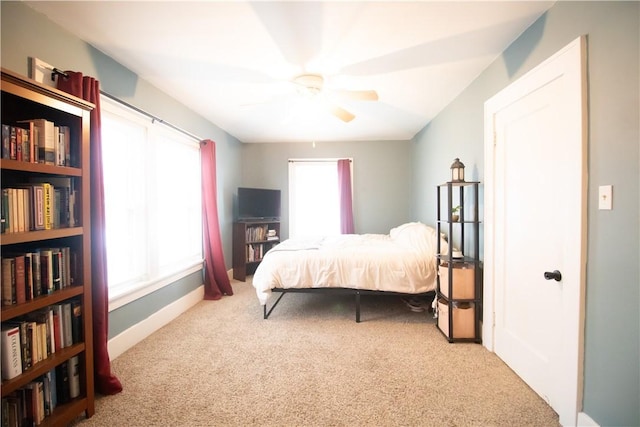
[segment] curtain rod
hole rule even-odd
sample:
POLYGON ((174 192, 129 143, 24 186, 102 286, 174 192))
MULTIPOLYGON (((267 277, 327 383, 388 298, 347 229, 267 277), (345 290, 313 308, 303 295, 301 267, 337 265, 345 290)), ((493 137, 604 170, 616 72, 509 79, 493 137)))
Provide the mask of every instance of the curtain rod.
POLYGON ((54 68, 51 69, 52 74, 51 75, 51 80, 54 81, 56 75, 59 75, 65 78, 68 78, 69 76, 67 73, 54 67, 54 68))
MULTIPOLYGON (((198 141, 199 142, 203 140, 203 139, 170 123, 166 122, 160 118, 156 117, 149 113, 122 100, 101 90, 100 91, 101 95, 103 95, 131 109, 152 119, 152 123, 156 121, 165 125, 177 131, 198 141)), ((48 68, 50 67, 44 67, 51 71, 51 78, 54 82, 56 74, 67 79, 70 76, 67 73, 61 70, 56 67, 48 68)))
MULTIPOLYGON (((335 162, 344 158, 326 159, 328 158, 321 159, 317 159, 309 158, 307 159, 289 159, 288 161, 289 163, 302 162, 335 162)), ((345 158, 351 162, 354 160, 351 158, 345 158)))
POLYGON ((165 125, 198 141, 199 142, 203 140, 203 139, 187 131, 180 128, 157 117, 116 97, 105 92, 101 90, 100 93, 105 96, 112 100, 121 104, 131 109, 152 119, 152 123, 156 121, 165 125))

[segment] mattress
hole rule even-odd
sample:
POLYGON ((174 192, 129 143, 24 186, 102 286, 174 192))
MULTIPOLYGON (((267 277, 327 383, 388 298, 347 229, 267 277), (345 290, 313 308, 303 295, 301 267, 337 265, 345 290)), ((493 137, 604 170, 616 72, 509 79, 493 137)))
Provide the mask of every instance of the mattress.
MULTIPOLYGON (((433 228, 418 222, 411 222, 391 229, 389 234, 351 234, 299 239, 288 239, 277 245, 266 254, 254 274, 252 282, 261 305, 265 305, 271 295, 271 289, 312 288, 344 288, 418 294, 436 290, 436 273, 437 233, 433 228)), ((446 241, 441 240, 441 252, 447 252, 446 241)))

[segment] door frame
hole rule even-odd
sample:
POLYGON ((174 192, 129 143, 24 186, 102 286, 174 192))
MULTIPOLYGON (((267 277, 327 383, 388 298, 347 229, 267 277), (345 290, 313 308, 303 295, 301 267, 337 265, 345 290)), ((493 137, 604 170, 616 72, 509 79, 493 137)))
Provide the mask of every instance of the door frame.
POLYGON ((483 317, 482 334, 483 344, 490 352, 495 352, 495 300, 496 252, 494 211, 496 198, 496 178, 495 145, 496 135, 494 118, 492 111, 496 98, 507 92, 524 93, 531 90, 526 82, 538 69, 563 55, 568 55, 575 67, 570 71, 579 75, 579 86, 581 107, 581 133, 580 138, 582 143, 581 176, 582 187, 580 197, 582 207, 579 222, 581 241, 576 244, 576 250, 580 250, 579 288, 569 296, 574 299, 575 317, 562 325, 564 335, 572 338, 568 340, 569 347, 564 361, 570 370, 568 374, 575 378, 575 388, 569 391, 572 408, 566 411, 571 413, 566 420, 560 413, 560 422, 566 425, 576 425, 582 406, 583 390, 585 302, 586 269, 588 232, 587 225, 588 165, 587 161, 588 119, 587 43, 586 36, 581 36, 485 102, 484 119, 484 156, 485 170, 484 179, 485 183, 484 200, 484 254, 483 277, 483 317))

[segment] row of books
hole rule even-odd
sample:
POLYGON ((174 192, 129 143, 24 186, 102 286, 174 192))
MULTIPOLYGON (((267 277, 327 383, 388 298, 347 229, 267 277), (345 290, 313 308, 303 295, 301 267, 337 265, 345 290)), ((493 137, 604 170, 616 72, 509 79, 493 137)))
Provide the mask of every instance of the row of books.
POLYGON ((51 415, 57 406, 68 402, 72 399, 80 396, 80 361, 78 355, 73 357, 21 388, 2 398, 2 426, 13 427, 32 426, 42 424, 46 417, 51 415))
POLYGON ((60 166, 71 166, 71 132, 69 126, 58 126, 54 122, 44 119, 19 120, 15 125, 9 124, 2 124, 2 158, 33 163, 41 163, 60 166))
POLYGON ((34 181, 44 181, 27 183, 2 189, 2 198, 0 206, 1 216, 1 233, 16 233, 79 226, 77 211, 77 192, 74 179, 66 177, 47 177, 45 178, 33 178, 34 181))
POLYGON ((57 351, 82 341, 82 307, 80 301, 72 300, 50 306, 30 313, 22 317, 3 323, 1 333, 2 380, 6 380, 14 378, 46 359, 57 351))
POLYGON ((16 253, 5 253, 1 260, 1 271, 2 285, 1 289, 2 305, 9 305, 20 304, 38 297, 42 295, 46 295, 73 285, 76 277, 76 271, 78 266, 77 253, 69 247, 60 247, 58 248, 38 248, 34 252, 16 253))
POLYGON ((261 260, 264 256, 273 246, 273 244, 248 244, 246 251, 246 258, 247 262, 256 262, 261 260))
POLYGON ((257 226, 247 227, 246 232, 246 242, 252 242, 268 240, 278 240, 274 230, 269 230, 267 225, 257 226))

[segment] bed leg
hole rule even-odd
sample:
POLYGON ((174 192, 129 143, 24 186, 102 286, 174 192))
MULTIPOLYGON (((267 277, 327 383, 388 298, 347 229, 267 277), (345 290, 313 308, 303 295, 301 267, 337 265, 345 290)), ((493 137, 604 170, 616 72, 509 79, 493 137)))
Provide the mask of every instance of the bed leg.
POLYGON ((282 298, 286 292, 282 292, 274 303, 268 311, 267 310, 267 306, 266 302, 265 305, 263 307, 263 313, 264 319, 267 319, 273 310, 282 298))
POLYGON ((357 290, 355 294, 356 298, 356 322, 359 323, 360 321, 360 292, 358 291, 357 290))

